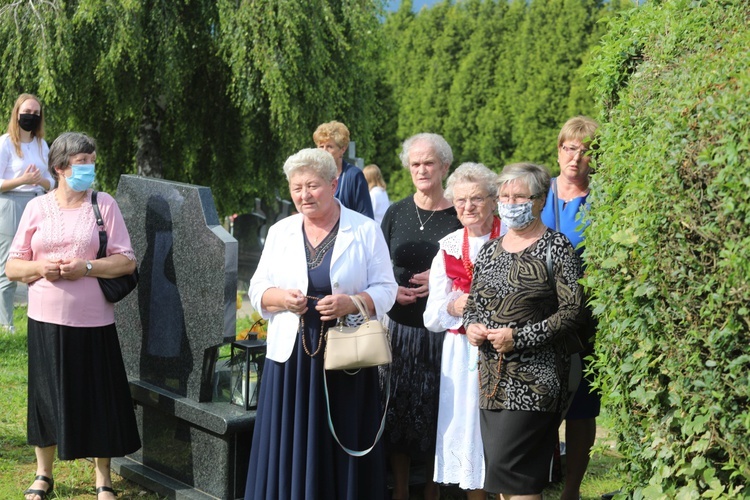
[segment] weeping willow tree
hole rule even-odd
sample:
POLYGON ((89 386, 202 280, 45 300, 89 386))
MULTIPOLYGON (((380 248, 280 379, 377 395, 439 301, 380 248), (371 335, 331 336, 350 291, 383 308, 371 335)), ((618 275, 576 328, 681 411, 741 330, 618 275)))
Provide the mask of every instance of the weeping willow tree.
POLYGON ((382 116, 379 112, 378 92, 382 93, 373 61, 377 60, 380 47, 380 16, 383 2, 358 0, 313 0, 306 2, 291 0, 261 0, 251 1, 219 0, 221 51, 224 60, 231 70, 230 91, 234 101, 238 103, 252 130, 259 132, 256 138, 264 163, 276 166, 278 176, 285 157, 299 149, 313 145, 312 134, 317 125, 325 121, 339 120, 347 125, 356 144, 358 156, 370 157, 377 148, 374 142, 382 116))
POLYGON ((337 119, 348 124, 360 152, 374 151, 377 122, 384 119, 376 100, 376 92, 382 94, 369 61, 377 56, 380 3, 360 1, 269 2, 193 0, 18 0, 0 2, 0 41, 3 69, 0 94, 8 112, 19 92, 37 93, 45 106, 49 139, 68 129, 83 130, 98 139, 98 179, 104 188, 113 190, 121 173, 133 173, 210 186, 221 214, 250 208, 252 197, 270 193, 281 183, 280 166, 289 153, 312 144, 311 134, 320 122, 337 119))

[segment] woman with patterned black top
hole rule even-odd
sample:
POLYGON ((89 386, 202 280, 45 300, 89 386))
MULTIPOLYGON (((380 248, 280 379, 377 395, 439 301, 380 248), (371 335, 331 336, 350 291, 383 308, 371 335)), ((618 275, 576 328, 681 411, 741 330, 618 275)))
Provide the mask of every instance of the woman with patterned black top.
MULTIPOLYGON (((437 422, 440 370, 443 336, 427 331, 422 318, 427 302, 430 268, 432 260, 439 250, 438 242, 446 235, 462 227, 452 203, 444 197, 443 183, 453 159, 452 150, 444 138, 436 134, 424 133, 413 136, 404 142, 400 158, 404 167, 409 169, 417 192, 390 206, 383 219, 382 228, 388 245, 398 287, 396 302, 387 317, 391 334, 393 362, 390 368, 391 384, 391 399, 386 422, 386 441, 394 477, 393 499, 408 499, 409 470, 412 457, 427 461, 425 499, 439 498, 438 486, 432 481, 437 422)), ((381 375, 388 375, 388 369, 381 371, 381 375)))
POLYGON ((486 244, 477 257, 470 295, 465 308, 464 321, 469 341, 480 348, 480 424, 486 463, 485 490, 502 494, 505 500, 518 497, 539 499, 546 484, 561 415, 567 403, 568 382, 571 370, 571 359, 565 348, 565 335, 575 334, 583 305, 583 291, 578 282, 582 275, 581 261, 566 236, 548 229, 539 218, 550 184, 550 175, 544 167, 528 163, 507 165, 500 176, 499 215, 508 229, 505 235, 486 244), (548 258, 552 268, 552 277, 548 272, 548 258))

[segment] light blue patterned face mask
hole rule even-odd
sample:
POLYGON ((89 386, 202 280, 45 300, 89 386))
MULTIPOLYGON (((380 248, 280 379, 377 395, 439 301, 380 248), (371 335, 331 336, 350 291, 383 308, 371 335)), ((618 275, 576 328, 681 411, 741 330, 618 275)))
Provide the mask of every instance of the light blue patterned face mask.
POLYGON ((515 204, 507 203, 499 203, 498 208, 498 213, 503 223, 510 229, 522 229, 528 226, 535 218, 532 213, 533 204, 533 200, 528 201, 528 202, 515 204))
POLYGON ((80 192, 87 190, 93 183, 95 178, 95 164, 77 164, 71 166, 72 170, 71 176, 66 178, 66 181, 68 185, 73 191, 80 192))

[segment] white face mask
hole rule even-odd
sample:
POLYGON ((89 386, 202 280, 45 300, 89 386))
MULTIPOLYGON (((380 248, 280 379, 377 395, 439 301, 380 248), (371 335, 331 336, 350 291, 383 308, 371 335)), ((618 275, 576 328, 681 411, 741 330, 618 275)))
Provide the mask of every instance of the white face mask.
POLYGON ((514 204, 508 203, 499 203, 498 208, 498 213, 503 223, 510 229, 522 229, 528 226, 535 218, 532 213, 533 203, 533 199, 525 203, 514 204))

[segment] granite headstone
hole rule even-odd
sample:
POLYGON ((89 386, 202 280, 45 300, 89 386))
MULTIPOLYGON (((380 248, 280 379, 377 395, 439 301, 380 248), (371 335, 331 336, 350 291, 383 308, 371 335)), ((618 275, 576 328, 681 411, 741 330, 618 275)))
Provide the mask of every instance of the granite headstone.
POLYGON ((288 200, 284 200, 277 196, 275 202, 267 203, 256 197, 253 211, 248 214, 240 214, 233 220, 232 229, 232 235, 238 240, 238 281, 242 291, 246 291, 257 266, 269 228, 276 222, 290 215, 292 204, 288 200))
POLYGON ((112 461, 116 471, 123 476, 171 498, 238 498, 243 494, 252 427, 256 413, 231 404, 211 402, 218 349, 235 339, 238 247, 237 241, 221 226, 210 188, 125 174, 120 180, 116 198, 124 217, 139 264, 140 280, 138 289, 116 306, 116 321, 143 444, 138 453, 112 461))

